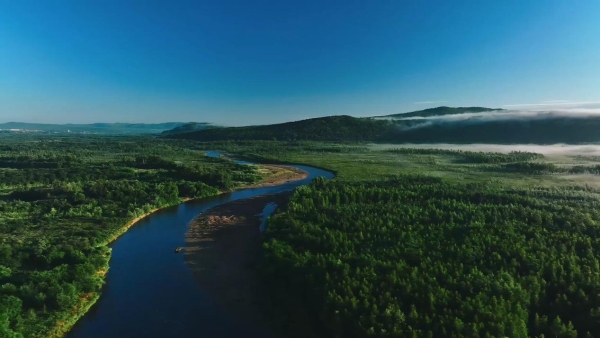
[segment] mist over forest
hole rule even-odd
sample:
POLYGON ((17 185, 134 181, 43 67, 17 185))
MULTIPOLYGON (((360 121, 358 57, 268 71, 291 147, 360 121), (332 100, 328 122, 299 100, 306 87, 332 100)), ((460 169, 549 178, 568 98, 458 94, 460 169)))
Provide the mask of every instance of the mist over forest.
POLYGON ((401 144, 406 143, 443 143, 466 144, 476 143, 493 144, 580 144, 600 142, 600 107, 589 106, 556 110, 509 110, 478 107, 438 107, 409 113, 365 118, 357 118, 349 116, 333 116, 269 125, 224 128, 220 129, 194 131, 189 133, 181 133, 176 137, 203 141, 230 140, 276 140, 295 141, 302 140, 325 141, 360 141, 401 144))

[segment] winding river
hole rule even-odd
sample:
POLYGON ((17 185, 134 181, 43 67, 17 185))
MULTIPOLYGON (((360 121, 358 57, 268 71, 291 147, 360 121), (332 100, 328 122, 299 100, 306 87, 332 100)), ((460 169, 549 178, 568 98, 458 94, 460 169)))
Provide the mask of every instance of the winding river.
MULTIPOLYGON (((270 335, 257 328, 242 324, 215 304, 210 295, 203 291, 186 265, 183 254, 174 254, 174 248, 185 245, 185 236, 189 223, 202 212, 223 203, 262 195, 289 191, 299 186, 308 184, 313 178, 320 176, 334 178, 332 173, 316 168, 300 165, 293 166, 308 172, 309 176, 305 179, 276 186, 240 190, 214 197, 187 202, 176 206, 158 211, 141 220, 111 245, 112 253, 109 272, 106 277, 106 284, 98 301, 92 308, 73 328, 67 336, 73 338, 108 337, 270 337, 270 335)), ((213 152, 208 154, 214 156, 218 153, 213 152)))

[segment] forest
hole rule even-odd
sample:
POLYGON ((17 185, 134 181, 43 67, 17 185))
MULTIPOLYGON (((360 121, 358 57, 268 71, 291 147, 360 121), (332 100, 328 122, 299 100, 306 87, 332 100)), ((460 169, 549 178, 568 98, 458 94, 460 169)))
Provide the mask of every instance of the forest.
POLYGON ((425 125, 418 121, 398 121, 401 130, 390 136, 385 140, 392 142, 405 143, 453 143, 459 144, 480 143, 521 144, 554 144, 558 143, 577 144, 600 141, 597 131, 600 126, 600 120, 597 116, 583 117, 559 117, 531 119, 513 119, 482 121, 474 119, 451 123, 432 123, 425 125))
POLYGON ((395 128, 394 124, 389 121, 357 118, 349 116, 329 116, 279 124, 242 127, 234 127, 211 129, 173 135, 168 137, 183 139, 189 139, 206 142, 231 140, 236 141, 252 140, 285 141, 333 141, 337 142, 344 141, 369 141, 381 138, 385 134, 391 133, 395 128))
POLYGON ((43 136, 20 135, 0 138, 0 337, 43 337, 61 335, 97 300, 110 257, 110 250, 106 245, 124 231, 125 223, 154 209, 177 204, 188 199, 210 196, 258 181, 262 177, 255 166, 239 165, 230 160, 206 157, 203 151, 192 150, 190 142, 162 140, 151 137, 109 137, 43 136))
POLYGON ((288 319, 298 315, 299 309, 304 309, 322 337, 591 337, 600 332, 600 262, 598 254, 600 250, 600 195, 597 190, 575 187, 567 189, 506 187, 500 184, 460 184, 424 175, 401 175, 382 181, 353 183, 318 180, 296 190, 286 211, 269 219, 263 269, 264 279, 274 299, 281 299, 288 319))
MULTIPOLYGON (((177 134, 169 137, 184 139, 189 139, 206 142, 219 141, 269 141, 273 140, 284 141, 315 141, 401 143, 440 143, 463 144, 481 143, 504 144, 554 144, 558 143, 581 144, 600 141, 600 137, 597 131, 600 127, 600 118, 596 116, 552 116, 527 119, 515 118, 496 119, 492 118, 468 118, 445 121, 441 116, 449 114, 460 114, 468 112, 470 108, 456 108, 440 107, 433 110, 394 115, 390 117, 359 118, 348 116, 332 116, 271 125, 210 129, 177 134), (419 118, 440 116, 440 118, 423 120, 419 118), (407 117, 418 117, 415 119, 402 119, 407 117)), ((492 109, 473 107, 479 110, 484 109, 483 115, 492 109)))
POLYGON ((107 244, 124 231, 126 223, 155 209, 239 188, 262 179, 256 166, 239 165, 229 159, 205 157, 206 150, 220 150, 237 158, 272 163, 300 163, 334 171, 337 176, 333 181, 318 180, 295 191, 288 206, 269 219, 260 274, 272 303, 273 320, 291 335, 363 337, 462 337, 594 337, 600 329, 599 287, 600 159, 587 155, 554 157, 530 152, 488 153, 460 150, 381 147, 366 143, 263 140, 200 142, 144 136, 98 136, 0 135, 0 337, 46 337, 63 334, 98 298, 111 254, 107 244))
POLYGON ((598 158, 579 155, 558 157, 526 152, 496 153, 439 149, 400 148, 376 149, 367 144, 339 144, 295 141, 291 142, 246 141, 217 143, 211 145, 254 160, 304 163, 334 171, 338 176, 332 181, 318 180, 295 191, 287 208, 269 219, 261 271, 266 291, 274 301, 272 314, 284 336, 360 337, 595 337, 600 330, 599 277, 600 186, 598 178, 587 176, 583 183, 574 182, 584 174, 598 175, 598 158))

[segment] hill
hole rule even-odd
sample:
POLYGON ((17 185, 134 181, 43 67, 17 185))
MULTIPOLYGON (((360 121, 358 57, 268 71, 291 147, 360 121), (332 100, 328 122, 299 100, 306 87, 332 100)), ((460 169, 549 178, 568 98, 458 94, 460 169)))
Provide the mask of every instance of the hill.
POLYGON ((600 142, 600 117, 566 117, 555 117, 528 119, 490 120, 479 121, 475 120, 468 120, 452 122, 428 122, 424 124, 409 127, 405 124, 399 125, 400 129, 389 141, 401 143, 482 143, 517 144, 552 144, 561 143, 576 144, 596 142, 600 142))
POLYGON ((190 122, 191 123, 186 123, 176 127, 162 132, 163 135, 169 135, 192 132, 200 130, 215 128, 220 128, 218 127, 208 123, 204 123, 190 122))
POLYGON ((502 110, 504 109, 499 109, 480 107, 453 107, 441 106, 439 107, 426 109, 412 112, 395 114, 380 116, 377 117, 401 118, 416 117, 425 117, 438 116, 459 114, 470 113, 485 112, 502 110))
POLYGON ((329 116, 279 124, 241 127, 234 127, 202 130, 194 132, 167 136, 173 138, 191 139, 202 141, 243 140, 310 140, 333 141, 370 141, 385 138, 387 133, 392 133, 395 128, 392 122, 367 118, 357 118, 349 116, 329 116))
MULTIPOLYGON (((10 122, 6 123, 0 123, 0 131, 9 132, 35 132, 58 133, 82 133, 105 134, 156 134, 182 126, 184 122, 172 122, 152 124, 140 123, 104 123, 82 124, 47 124, 35 123, 10 122)), ((207 125, 209 124, 198 123, 198 125, 207 125)))
POLYGON ((420 116, 424 119, 380 118, 358 118, 347 116, 334 116, 270 125, 212 129, 179 134, 167 137, 205 141, 240 140, 280 140, 284 141, 303 140, 326 141, 358 141, 388 143, 448 143, 549 144, 564 143, 575 144, 600 142, 600 116, 570 115, 564 112, 530 112, 508 111, 497 112, 495 109, 476 107, 457 108, 440 107, 401 115, 411 117, 420 116), (483 109, 484 114, 457 116, 483 109))

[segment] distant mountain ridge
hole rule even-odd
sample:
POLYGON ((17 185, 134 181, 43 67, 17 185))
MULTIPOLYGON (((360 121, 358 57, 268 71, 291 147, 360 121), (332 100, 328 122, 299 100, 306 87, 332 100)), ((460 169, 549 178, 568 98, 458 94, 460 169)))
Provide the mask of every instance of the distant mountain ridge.
POLYGON ((218 126, 207 123, 189 122, 191 123, 186 123, 176 127, 172 129, 166 130, 162 132, 162 135, 171 135, 183 133, 187 133, 211 128, 220 128, 222 127, 218 126))
POLYGON ((188 133, 184 133, 167 136, 173 138, 180 138, 204 141, 239 140, 307 140, 340 141, 352 140, 367 141, 379 138, 385 133, 394 131, 394 124, 388 121, 365 118, 356 118, 349 116, 344 115, 340 116, 331 116, 270 125, 265 125, 241 127, 233 127, 202 130, 188 133))
POLYGON ((391 143, 451 143, 546 144, 566 143, 573 144, 600 142, 600 116, 540 115, 528 118, 504 110, 480 107, 439 107, 405 114, 396 114, 380 117, 357 118, 349 116, 331 116, 270 125, 209 129, 164 136, 171 138, 189 139, 201 141, 245 140, 269 140, 292 141, 304 140, 344 142, 349 141, 391 143), (489 116, 483 115, 447 118, 450 114, 489 113, 489 116), (428 119, 412 119, 415 117, 423 117, 428 119), (404 119, 395 116, 409 117, 404 119))
MULTIPOLYGON (((36 123, 14 122, 0 123, 0 131, 27 132, 65 133, 79 133, 102 134, 158 134, 164 131, 176 128, 186 124, 183 122, 174 122, 147 124, 148 123, 103 123, 81 124, 50 124, 36 123)), ((198 125, 198 131, 200 124, 208 127, 212 125, 206 123, 194 123, 198 125)))
POLYGON ((470 113, 474 113, 496 111, 505 110, 499 108, 473 107, 455 107, 441 106, 439 107, 431 108, 418 111, 380 116, 376 117, 402 118, 413 117, 425 117, 438 116, 459 114, 470 113))

